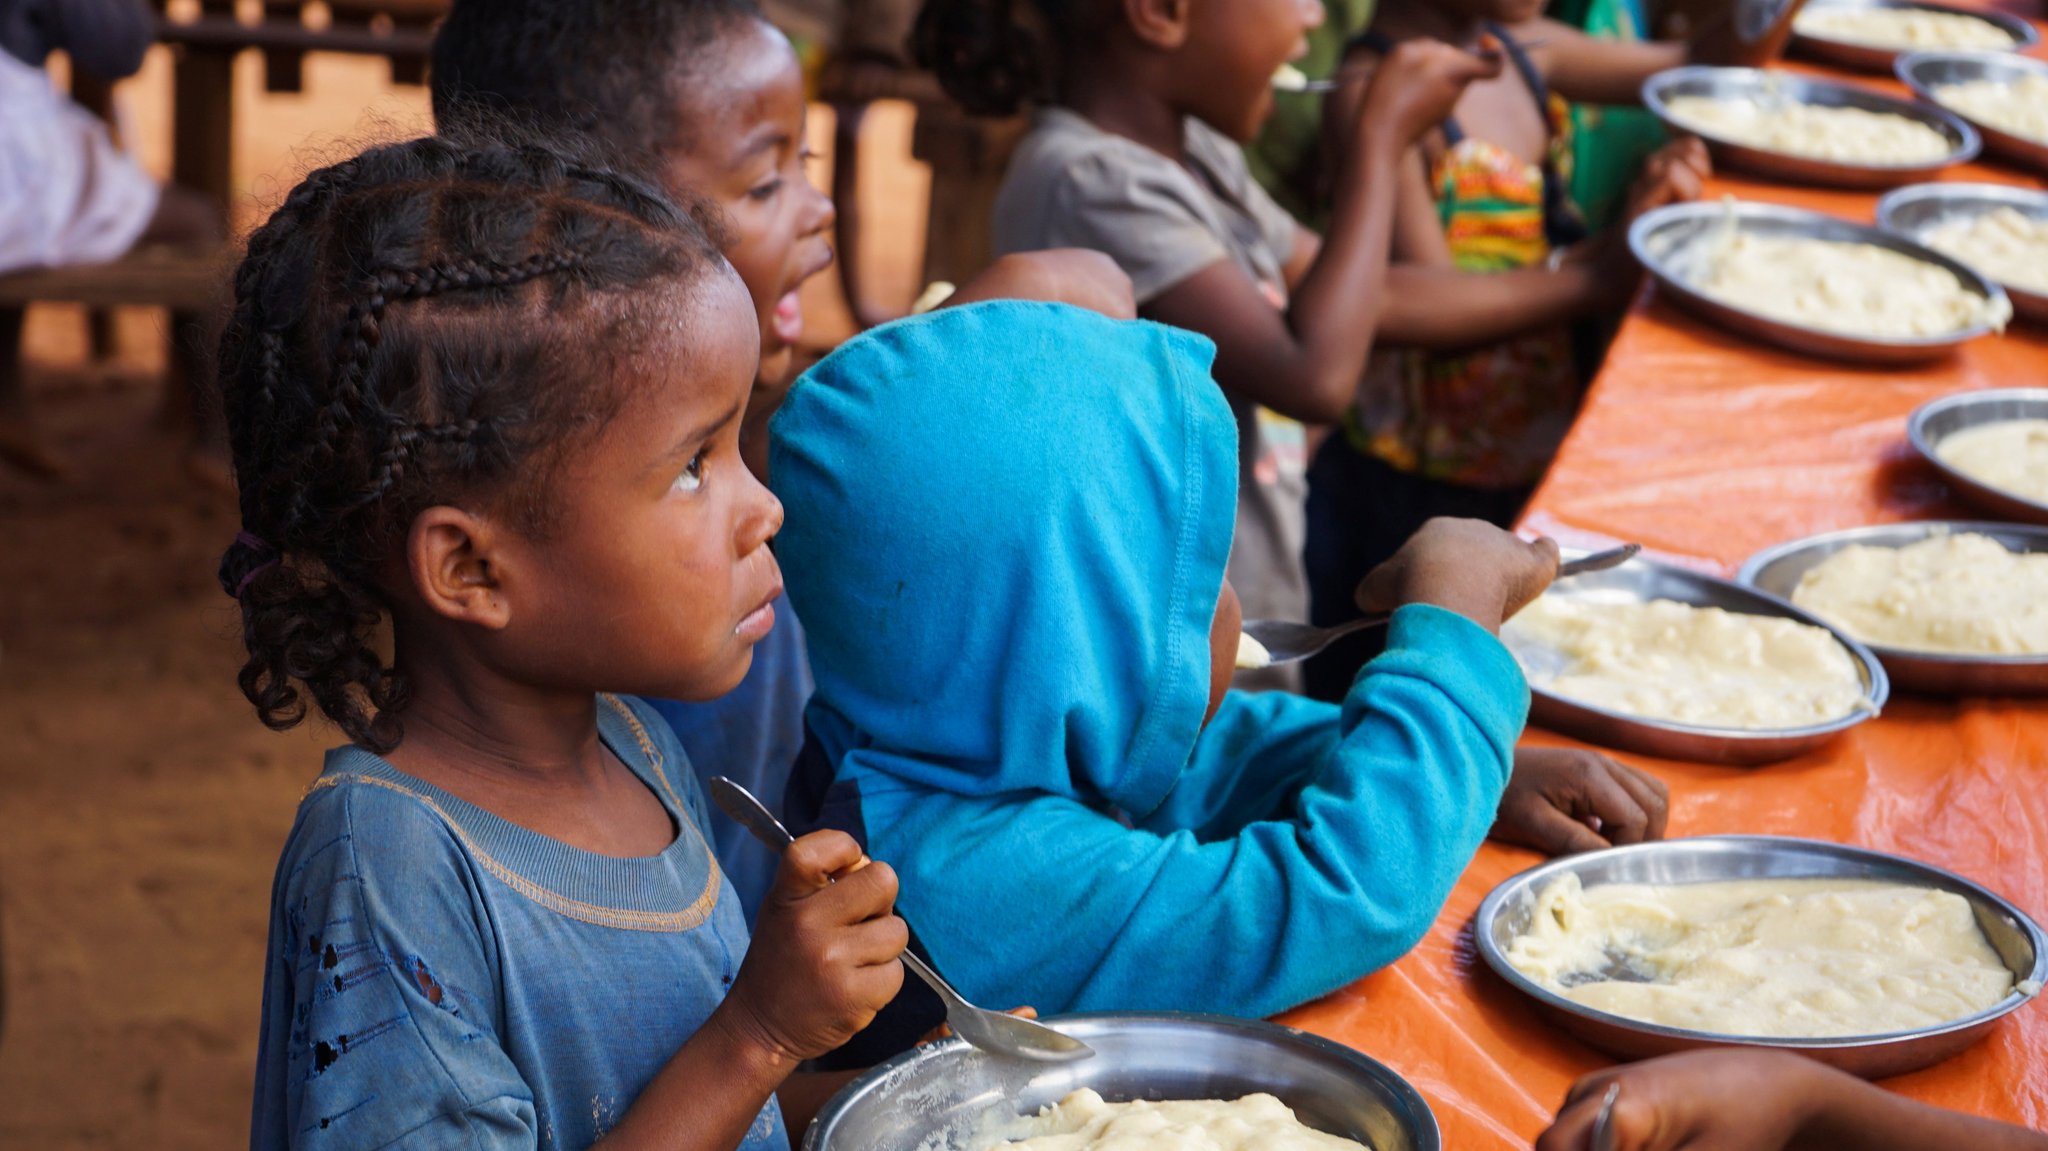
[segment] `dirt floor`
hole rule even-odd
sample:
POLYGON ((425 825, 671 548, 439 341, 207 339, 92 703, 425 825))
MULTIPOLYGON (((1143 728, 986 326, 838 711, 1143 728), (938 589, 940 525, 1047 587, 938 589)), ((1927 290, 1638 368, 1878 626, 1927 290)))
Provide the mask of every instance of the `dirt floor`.
MULTIPOLYGON (((57 1151, 84 1148, 216 1149, 246 1144, 271 873, 297 801, 334 736, 315 726, 280 735, 264 730, 235 688, 239 621, 212 576, 222 548, 237 528, 232 499, 191 480, 180 440, 160 427, 162 319, 146 310, 120 316, 120 353, 112 363, 88 364, 82 314, 52 306, 30 313, 31 396, 37 420, 76 473, 66 483, 38 483, 0 469, 0 960, 5 1019, 0 1019, 0 1147, 57 1151)), ((390 89, 377 63, 312 57, 306 95, 268 96, 258 92, 256 59, 243 59, 237 97, 237 222, 247 228, 310 162, 337 155, 347 140, 408 134, 426 123, 420 92, 390 89)), ((908 111, 897 107, 871 116, 864 131, 878 162, 867 165, 879 192, 869 241, 885 300, 914 295, 924 193, 923 172, 907 161, 908 111)), ((167 62, 158 58, 123 91, 138 152, 161 171, 167 151, 167 62)), ((827 276, 806 292, 815 334, 843 332, 844 310, 827 276)))

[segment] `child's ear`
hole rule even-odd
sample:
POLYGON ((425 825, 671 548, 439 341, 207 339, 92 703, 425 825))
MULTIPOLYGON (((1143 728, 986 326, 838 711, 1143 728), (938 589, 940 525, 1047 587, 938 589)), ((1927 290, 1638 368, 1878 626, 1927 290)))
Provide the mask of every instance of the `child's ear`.
POLYGON ((510 623, 510 608, 501 580, 499 557, 503 535, 487 522, 463 510, 446 506, 434 506, 417 515, 408 533, 406 552, 409 578, 415 591, 429 610, 450 619, 498 630, 510 623))
POLYGON ((1140 42, 1160 50, 1176 50, 1184 44, 1188 36, 1191 6, 1198 0, 1123 0, 1125 19, 1130 29, 1140 42))

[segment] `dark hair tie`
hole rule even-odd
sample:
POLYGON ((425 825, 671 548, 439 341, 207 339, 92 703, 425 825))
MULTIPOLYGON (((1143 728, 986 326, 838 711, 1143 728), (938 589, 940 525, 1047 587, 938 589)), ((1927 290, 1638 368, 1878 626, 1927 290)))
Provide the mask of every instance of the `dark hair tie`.
POLYGON ((257 535, 244 530, 237 533, 232 544, 223 557, 217 577, 222 590, 232 598, 239 601, 253 579, 279 565, 283 556, 277 549, 257 535), (237 566, 238 558, 248 565, 245 572, 237 579, 231 576, 231 570, 237 566))

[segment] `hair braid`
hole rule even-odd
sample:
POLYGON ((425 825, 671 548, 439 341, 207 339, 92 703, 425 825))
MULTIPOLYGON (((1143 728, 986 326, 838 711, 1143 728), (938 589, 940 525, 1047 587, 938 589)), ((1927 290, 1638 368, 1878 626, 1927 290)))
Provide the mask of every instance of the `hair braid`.
POLYGON ((281 730, 304 719, 308 698, 356 743, 383 752, 396 744, 409 685, 379 652, 375 637, 386 607, 376 576, 419 511, 437 501, 504 498, 540 470, 526 466, 587 414, 615 402, 602 344, 564 331, 635 320, 657 281, 689 282, 717 264, 717 249, 688 215, 631 177, 571 163, 542 147, 460 149, 444 139, 381 147, 307 177, 254 236, 236 278, 235 311, 223 335, 219 382, 228 418, 245 534, 222 556, 221 581, 241 602, 248 659, 237 680, 265 723, 281 730))

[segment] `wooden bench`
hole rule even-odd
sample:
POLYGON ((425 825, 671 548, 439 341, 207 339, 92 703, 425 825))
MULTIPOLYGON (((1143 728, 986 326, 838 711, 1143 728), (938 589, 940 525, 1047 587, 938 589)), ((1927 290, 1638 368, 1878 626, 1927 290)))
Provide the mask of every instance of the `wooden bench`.
POLYGON ((109 263, 30 269, 0 276, 0 307, 21 307, 34 302, 68 302, 97 307, 160 306, 179 311, 197 312, 208 310, 224 298, 222 290, 236 250, 232 244, 213 249, 198 250, 157 246, 143 247, 109 263))
MULTIPOLYGON (((227 278, 238 250, 235 245, 199 249, 147 246, 108 263, 30 269, 0 276, 0 399, 22 402, 21 315, 30 304, 48 302, 81 304, 97 316, 116 306, 155 306, 171 310, 163 414, 167 425, 190 432, 203 426, 196 404, 212 358, 211 343, 217 331, 217 317, 228 301, 227 278)), ((0 446, 6 461, 33 474, 54 478, 64 473, 61 463, 27 442, 0 446)))
POLYGON ((302 90, 304 54, 312 50, 387 57, 395 83, 423 84, 435 23, 447 12, 449 0, 327 0, 325 22, 317 21, 314 6, 290 0, 264 0, 259 20, 243 21, 233 0, 202 0, 195 16, 171 18, 167 0, 153 0, 159 12, 158 40, 174 48, 173 111, 173 179, 224 204, 232 203, 233 60, 244 51, 259 51, 264 55, 266 88, 276 93, 302 90))

